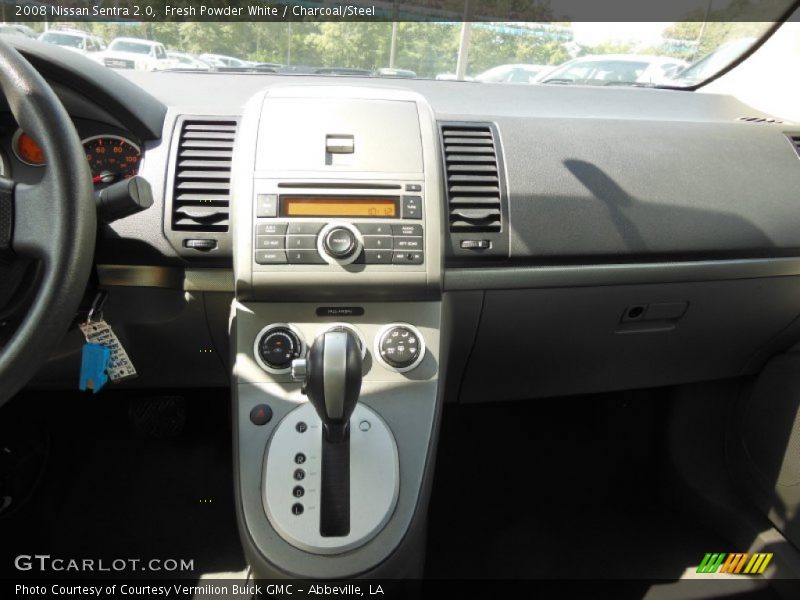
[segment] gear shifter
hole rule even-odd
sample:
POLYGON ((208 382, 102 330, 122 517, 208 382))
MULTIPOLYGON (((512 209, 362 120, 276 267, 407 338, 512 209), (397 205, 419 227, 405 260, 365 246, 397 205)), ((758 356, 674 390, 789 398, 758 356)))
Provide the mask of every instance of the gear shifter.
POLYGON ((344 331, 329 331, 317 337, 309 351, 305 361, 295 360, 292 364, 293 377, 304 380, 304 391, 320 417, 323 426, 322 439, 320 504, 320 534, 325 537, 339 537, 348 535, 350 531, 350 462, 349 421, 357 404, 362 384, 362 361, 360 348, 357 340, 351 333, 344 331))
MULTIPOLYGON (((358 401, 362 380, 362 365, 361 352, 357 340, 351 333, 344 331, 329 331, 319 336, 310 348, 305 364, 305 392, 321 419, 326 441, 334 444, 347 440, 349 421, 358 401)), ((301 361, 296 361, 292 368, 296 374, 303 371, 301 361)))

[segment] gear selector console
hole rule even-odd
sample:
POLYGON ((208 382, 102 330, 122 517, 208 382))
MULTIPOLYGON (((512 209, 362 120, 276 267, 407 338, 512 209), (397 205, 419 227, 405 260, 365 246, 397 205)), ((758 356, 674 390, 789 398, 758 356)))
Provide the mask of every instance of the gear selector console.
POLYGON ((306 374, 300 382, 309 401, 289 413, 276 430, 267 452, 264 492, 265 510, 271 522, 280 535, 290 543, 314 553, 339 553, 364 544, 385 524, 395 506, 399 482, 397 449, 391 430, 376 413, 358 402, 362 380, 361 352, 356 337, 348 331, 328 330, 317 337, 309 350, 307 359, 295 360, 294 371, 306 374), (291 496, 287 488, 294 484, 291 496), (359 490, 352 496, 351 489, 359 490))
POLYGON ((442 300, 443 206, 439 141, 433 111, 422 97, 409 91, 348 86, 275 86, 255 95, 245 107, 235 143, 231 183, 232 199, 235 296, 231 314, 237 516, 247 559, 256 577, 348 578, 359 576, 398 578, 423 575, 425 526, 441 399, 445 304, 442 300), (346 152, 329 140, 347 139, 346 152), (268 412, 270 419, 251 418, 268 412))

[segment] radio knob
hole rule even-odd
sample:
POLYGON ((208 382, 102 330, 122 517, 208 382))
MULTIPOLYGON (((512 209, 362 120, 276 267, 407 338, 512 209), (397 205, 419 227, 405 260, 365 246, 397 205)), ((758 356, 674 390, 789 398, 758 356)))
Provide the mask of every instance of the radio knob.
POLYGON ((357 240, 354 234, 350 230, 343 227, 335 227, 326 233, 323 242, 323 246, 326 252, 331 256, 338 259, 344 259, 352 256, 357 247, 357 240))

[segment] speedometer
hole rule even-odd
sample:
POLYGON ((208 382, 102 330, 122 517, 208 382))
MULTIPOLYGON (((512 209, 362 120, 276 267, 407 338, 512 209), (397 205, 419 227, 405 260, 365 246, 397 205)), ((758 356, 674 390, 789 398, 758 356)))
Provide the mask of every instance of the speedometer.
POLYGON ((129 178, 137 174, 142 156, 139 146, 130 140, 119 136, 109 135, 100 135, 87 138, 82 141, 88 163, 90 167, 95 187, 102 188, 120 180, 129 178))

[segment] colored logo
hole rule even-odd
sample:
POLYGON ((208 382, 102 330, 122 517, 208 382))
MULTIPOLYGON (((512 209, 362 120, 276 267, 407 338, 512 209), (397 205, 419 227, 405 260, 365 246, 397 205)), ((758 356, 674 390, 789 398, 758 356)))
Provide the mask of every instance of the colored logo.
POLYGON ((763 574, 773 557, 773 553, 706 553, 696 572, 703 574, 712 574, 716 573, 725 574, 733 574, 750 575, 763 574))

